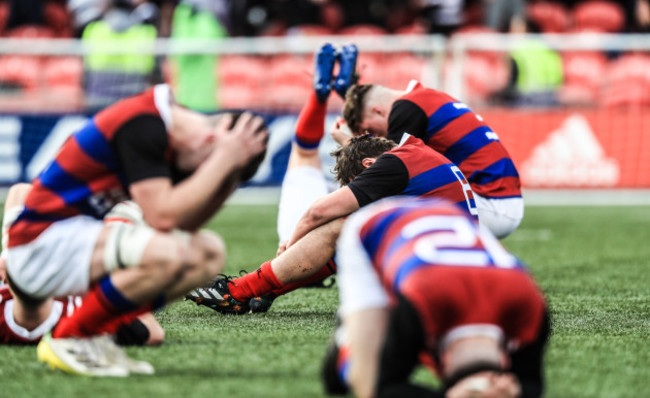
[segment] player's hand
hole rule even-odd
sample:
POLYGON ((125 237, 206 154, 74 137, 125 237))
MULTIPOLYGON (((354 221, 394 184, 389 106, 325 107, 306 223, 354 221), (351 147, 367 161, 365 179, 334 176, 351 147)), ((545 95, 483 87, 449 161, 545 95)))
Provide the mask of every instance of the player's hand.
POLYGON ((351 134, 349 133, 349 129, 346 124, 344 119, 338 116, 330 131, 330 134, 332 137, 339 145, 344 146, 348 144, 351 138, 351 134))
POLYGON ((494 372, 482 372, 460 380, 453 388, 446 392, 446 398, 518 398, 521 394, 521 388, 514 375, 510 373, 498 374, 494 372))
POLYGON ((286 251, 289 240, 284 240, 280 242, 280 243, 276 253, 276 257, 281 255, 284 251, 286 251))
POLYGON ((213 156, 218 156, 223 164, 229 162, 236 167, 243 167, 256 156, 260 154, 265 150, 268 133, 266 129, 258 131, 264 124, 263 119, 248 112, 241 114, 233 127, 228 129, 232 122, 232 115, 226 115, 220 119, 215 128, 215 133, 216 141, 213 156))

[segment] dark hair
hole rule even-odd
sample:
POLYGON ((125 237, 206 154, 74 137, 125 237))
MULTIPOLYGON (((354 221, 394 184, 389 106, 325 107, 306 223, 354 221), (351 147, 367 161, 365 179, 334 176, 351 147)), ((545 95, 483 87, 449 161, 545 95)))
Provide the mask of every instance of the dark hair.
POLYGON ((335 157, 336 163, 333 170, 336 179, 342 187, 351 181, 365 169, 362 162, 366 158, 375 158, 397 146, 394 142, 380 137, 373 137, 367 134, 351 138, 347 145, 342 146, 331 152, 331 156, 335 157))
MULTIPOLYGON (((258 155, 251 160, 241 171, 240 182, 245 182, 251 179, 257 171, 265 156, 266 151, 264 151, 258 155)), ((228 129, 232 129, 235 125, 238 119, 245 111, 225 111, 218 114, 228 113, 232 115, 232 122, 228 129)), ((258 133, 269 129, 265 121, 256 132, 258 133)), ((268 141, 268 136, 266 140, 268 141)))
POLYGON ((365 99, 367 92, 375 86, 371 84, 365 85, 352 85, 348 90, 345 97, 345 102, 343 110, 343 116, 347 125, 353 133, 364 133, 359 130, 359 126, 363 121, 363 108, 365 99))

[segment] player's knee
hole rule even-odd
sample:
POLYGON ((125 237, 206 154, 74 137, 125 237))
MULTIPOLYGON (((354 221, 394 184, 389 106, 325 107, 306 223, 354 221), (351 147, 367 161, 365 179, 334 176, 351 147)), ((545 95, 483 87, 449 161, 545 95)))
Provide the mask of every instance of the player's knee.
POLYGON ((139 266, 153 278, 158 279, 160 284, 165 285, 172 282, 177 279, 182 272, 185 257, 187 256, 188 244, 178 237, 168 234, 156 234, 150 241, 146 248, 139 266))
POLYGON ((222 270, 225 263, 226 255, 226 248, 223 239, 217 234, 211 231, 203 230, 197 233, 193 238, 193 250, 197 250, 199 260, 197 265, 200 267, 205 279, 212 279, 218 275, 222 270))

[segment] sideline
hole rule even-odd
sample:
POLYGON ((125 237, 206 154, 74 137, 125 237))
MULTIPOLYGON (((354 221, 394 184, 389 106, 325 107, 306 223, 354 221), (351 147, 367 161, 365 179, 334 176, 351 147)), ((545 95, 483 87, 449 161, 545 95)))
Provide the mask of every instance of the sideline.
MULTIPOLYGON (((650 189, 575 189, 536 189, 534 190, 525 190, 524 195, 526 206, 650 206, 650 189)), ((280 187, 249 187, 237 189, 225 204, 250 205, 271 205, 279 203, 280 193, 280 187)), ((4 202, 9 187, 0 187, 0 202, 4 202)))

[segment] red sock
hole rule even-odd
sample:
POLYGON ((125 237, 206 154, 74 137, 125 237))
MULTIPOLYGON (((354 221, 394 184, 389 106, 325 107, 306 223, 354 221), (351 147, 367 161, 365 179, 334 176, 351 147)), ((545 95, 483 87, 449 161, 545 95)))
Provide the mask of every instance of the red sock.
POLYGON ((55 328, 52 334, 54 338, 85 337, 108 333, 118 324, 125 321, 125 317, 132 319, 137 316, 152 309, 154 304, 140 306, 126 299, 113 285, 109 277, 105 277, 91 289, 83 299, 82 305, 69 317, 63 318, 55 328))
POLYGON ((123 325, 127 325, 133 322, 136 318, 145 313, 152 311, 151 305, 147 305, 139 308, 133 311, 117 316, 106 324, 104 326, 102 329, 102 333, 115 334, 119 328, 123 325))
POLYGON ((295 282, 287 284, 283 287, 272 291, 275 296, 280 296, 302 287, 307 286, 313 283, 321 281, 330 276, 336 273, 336 266, 333 260, 331 260, 315 274, 305 279, 295 282))
POLYGON ((313 89, 307 102, 303 107, 297 121, 296 130, 294 140, 300 148, 309 149, 316 149, 324 135, 324 126, 327 107, 326 103, 319 102, 313 89))
POLYGON ((237 300, 241 301, 266 294, 276 289, 282 288, 284 284, 278 280, 271 267, 271 261, 267 261, 261 265, 259 269, 244 276, 233 280, 234 284, 231 284, 229 288, 230 294, 237 300))

